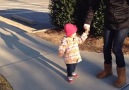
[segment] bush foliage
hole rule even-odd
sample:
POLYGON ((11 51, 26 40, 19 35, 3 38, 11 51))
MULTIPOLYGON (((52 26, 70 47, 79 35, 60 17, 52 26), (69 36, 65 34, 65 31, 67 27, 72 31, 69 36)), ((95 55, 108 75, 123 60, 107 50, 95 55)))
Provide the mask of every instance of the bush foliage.
POLYGON ((75 16, 74 12, 75 14, 76 0, 51 0, 50 9, 50 15, 52 19, 51 21, 53 25, 59 28, 63 28, 64 24, 69 23, 74 23, 75 21, 75 16))
MULTIPOLYGON (((83 31, 83 26, 86 13, 86 7, 87 5, 85 3, 86 0, 51 0, 51 2, 49 6, 50 12, 51 21, 54 26, 58 28, 63 28, 64 24, 69 23, 71 23, 76 24, 79 29, 80 32, 83 31)), ((103 18, 103 11, 104 5, 102 1, 98 10, 97 10, 94 17, 93 22, 91 26, 92 29, 91 30, 90 34, 92 34, 94 36, 101 36, 103 32, 103 22, 104 24, 103 20, 104 16, 103 18)))
POLYGON ((91 34, 94 36, 98 36, 96 37, 102 36, 104 27, 104 13, 103 9, 105 8, 104 3, 103 4, 102 0, 101 1, 99 8, 96 12, 94 16, 92 27, 93 31, 92 29, 91 34))

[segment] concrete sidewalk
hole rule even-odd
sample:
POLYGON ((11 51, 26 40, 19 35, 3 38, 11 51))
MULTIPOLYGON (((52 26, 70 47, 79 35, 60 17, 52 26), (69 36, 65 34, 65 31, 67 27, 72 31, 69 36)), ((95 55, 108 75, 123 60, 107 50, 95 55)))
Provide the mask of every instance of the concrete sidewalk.
MULTIPOLYGON (((116 77, 115 62, 113 62, 113 76, 111 76, 102 80, 96 78, 96 74, 101 70, 103 69, 103 57, 102 53, 87 52, 81 51, 81 53, 83 60, 82 62, 78 64, 77 71, 79 75, 79 78, 75 79, 74 83, 70 84, 66 81, 66 67, 62 58, 57 57, 57 54, 58 46, 56 46, 51 43, 41 39, 35 36, 24 31, 9 25, 3 22, 0 22, 0 73, 2 73, 10 83, 12 86, 14 90, 125 90, 129 89, 129 85, 123 89, 118 89, 111 85, 115 81, 116 77)), ((129 77, 129 68, 128 70, 129 64, 129 56, 125 56, 125 57, 127 64, 127 77, 129 77)))

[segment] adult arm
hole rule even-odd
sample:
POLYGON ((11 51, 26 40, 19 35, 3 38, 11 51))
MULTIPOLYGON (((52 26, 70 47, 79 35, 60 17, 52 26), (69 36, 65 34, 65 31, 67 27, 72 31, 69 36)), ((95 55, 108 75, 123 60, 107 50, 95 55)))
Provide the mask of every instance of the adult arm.
POLYGON ((90 29, 90 27, 94 14, 99 7, 101 0, 88 0, 87 3, 88 7, 87 5, 88 9, 88 11, 85 17, 85 23, 84 28, 88 30, 90 29))
POLYGON ((129 0, 126 0, 128 4, 129 6, 129 0))

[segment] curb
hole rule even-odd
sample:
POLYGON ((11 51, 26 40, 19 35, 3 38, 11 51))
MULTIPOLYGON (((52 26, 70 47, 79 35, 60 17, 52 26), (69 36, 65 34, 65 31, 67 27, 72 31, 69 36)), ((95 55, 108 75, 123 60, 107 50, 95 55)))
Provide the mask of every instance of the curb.
POLYGON ((32 33, 44 32, 49 30, 53 28, 47 28, 49 29, 44 29, 32 31, 32 33))
POLYGON ((12 18, 26 23, 31 25, 35 25, 37 23, 35 21, 21 16, 17 15, 13 15, 12 18))
POLYGON ((4 17, 0 16, 0 21, 1 21, 8 24, 20 29, 25 31, 29 33, 31 33, 37 29, 33 28, 32 28, 28 26, 24 25, 14 21, 4 17))

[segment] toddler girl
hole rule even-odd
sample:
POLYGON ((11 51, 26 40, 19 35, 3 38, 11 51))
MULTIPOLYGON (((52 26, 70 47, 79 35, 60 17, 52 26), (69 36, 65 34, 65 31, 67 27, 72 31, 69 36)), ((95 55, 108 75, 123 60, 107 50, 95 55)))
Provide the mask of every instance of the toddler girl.
POLYGON ((85 30, 85 31, 81 36, 81 37, 76 36, 77 28, 76 26, 70 23, 69 23, 64 26, 64 30, 66 35, 63 39, 61 45, 59 47, 59 56, 61 57, 65 56, 64 57, 65 60, 64 60, 67 67, 67 78, 68 82, 71 82, 69 83, 73 82, 73 77, 78 77, 78 75, 75 71, 77 64, 78 63, 82 61, 79 50, 78 44, 80 44, 84 42, 86 40, 89 30, 85 30))

